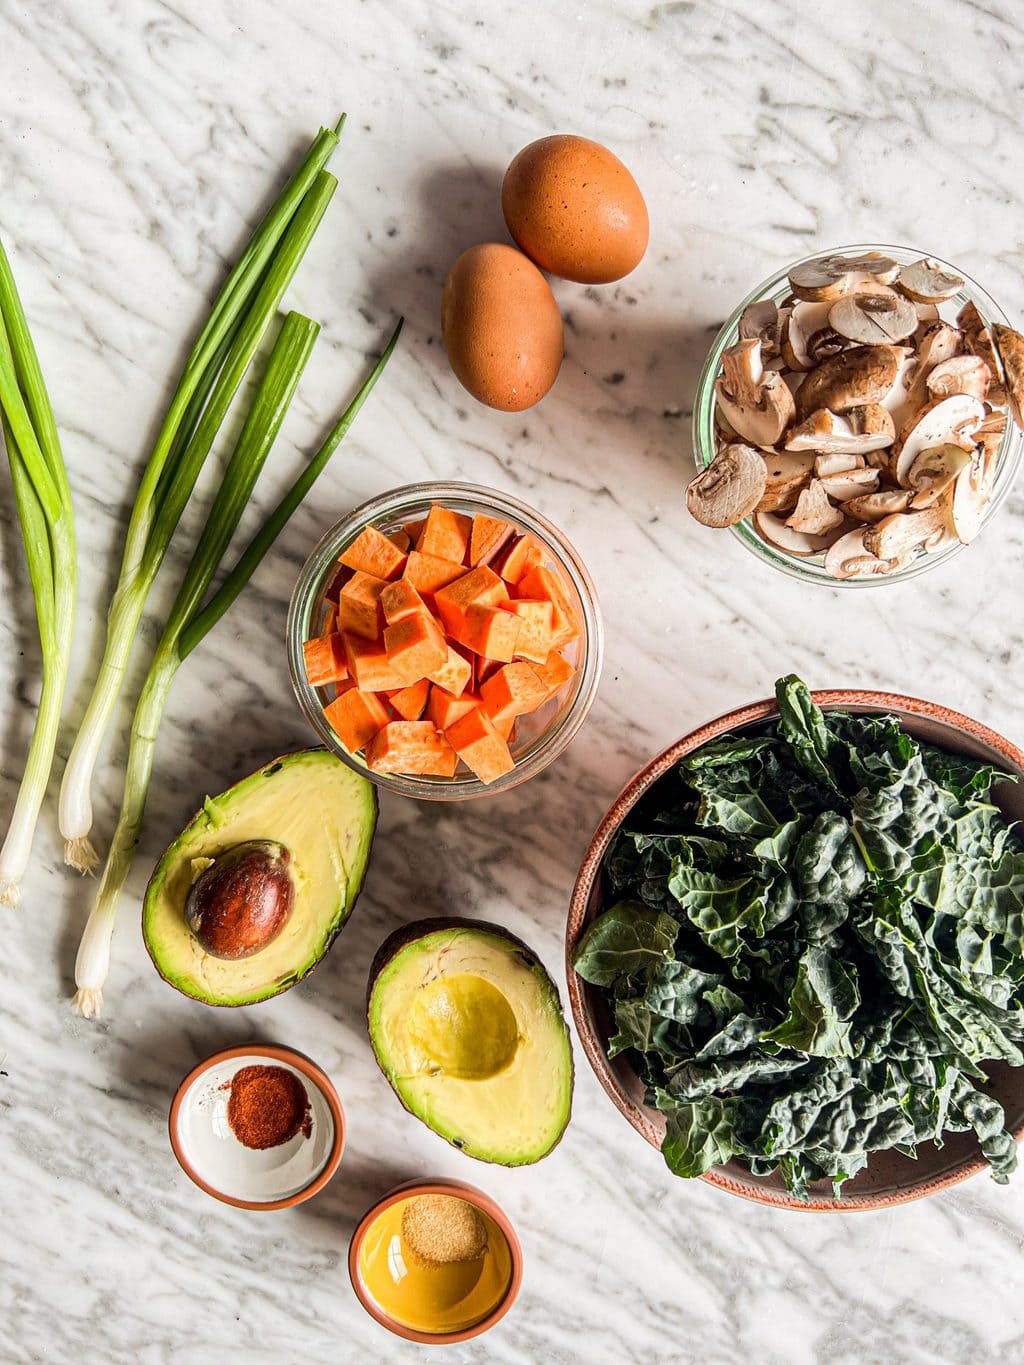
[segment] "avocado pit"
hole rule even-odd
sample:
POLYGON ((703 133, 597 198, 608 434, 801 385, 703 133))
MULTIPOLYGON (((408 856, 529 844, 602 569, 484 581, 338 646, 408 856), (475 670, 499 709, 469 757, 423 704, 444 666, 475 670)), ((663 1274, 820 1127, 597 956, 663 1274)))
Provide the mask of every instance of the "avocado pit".
POLYGON ((290 871, 291 853, 284 845, 272 840, 250 840, 238 844, 215 856, 194 880, 188 891, 185 906, 185 917, 190 929, 206 952, 221 959, 238 960, 251 956, 266 947, 283 929, 295 904, 295 885, 290 871))

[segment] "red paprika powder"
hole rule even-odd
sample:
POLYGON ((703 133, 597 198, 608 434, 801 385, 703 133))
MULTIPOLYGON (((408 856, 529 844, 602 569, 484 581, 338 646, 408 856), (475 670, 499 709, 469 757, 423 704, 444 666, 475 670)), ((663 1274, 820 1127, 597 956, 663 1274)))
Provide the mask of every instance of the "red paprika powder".
POLYGON ((308 1095, 300 1079, 291 1071, 281 1066, 251 1065, 240 1068, 223 1088, 230 1091, 227 1107, 228 1123, 239 1142, 252 1149, 262 1150, 282 1145, 301 1132, 306 1139, 310 1136, 312 1124, 308 1095))

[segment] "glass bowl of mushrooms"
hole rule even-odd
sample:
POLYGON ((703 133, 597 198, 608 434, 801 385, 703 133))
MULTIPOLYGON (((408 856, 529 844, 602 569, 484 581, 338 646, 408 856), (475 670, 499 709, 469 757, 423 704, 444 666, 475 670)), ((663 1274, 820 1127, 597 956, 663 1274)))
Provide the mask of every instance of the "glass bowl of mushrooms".
POLYGON ((710 527, 728 527, 755 555, 805 581, 852 588, 905 580, 948 561, 974 539, 995 513, 1017 477, 1024 453, 1024 340, 987 293, 954 266, 906 247, 858 244, 807 257, 768 279, 739 306, 720 331, 703 368, 694 410, 693 443, 698 473, 687 488, 687 506, 696 519, 710 527))

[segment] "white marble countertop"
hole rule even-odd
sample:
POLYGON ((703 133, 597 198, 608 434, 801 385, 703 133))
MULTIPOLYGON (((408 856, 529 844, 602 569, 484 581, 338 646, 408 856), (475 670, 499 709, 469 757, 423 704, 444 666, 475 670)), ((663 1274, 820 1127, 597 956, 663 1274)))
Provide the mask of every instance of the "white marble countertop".
MULTIPOLYGON (((623 781, 655 751, 708 717, 769 692, 777 673, 796 669, 815 686, 873 685, 944 700, 1020 740, 1024 492, 1014 494, 991 533, 952 566, 902 587, 854 593, 802 588, 754 561, 731 537, 704 532, 683 511, 694 381, 712 333, 740 295, 776 266, 814 249, 862 239, 917 244, 963 265, 1018 320, 1024 315, 1021 12, 1010 0, 871 0, 840 7, 801 0, 484 4, 222 0, 0 0, 0 222, 37 338, 66 444, 82 542, 81 605, 62 754, 85 702, 132 490, 184 347, 257 209, 314 129, 346 108, 350 120, 333 166, 343 184, 289 299, 324 322, 323 336, 257 501, 268 507, 401 310, 409 320, 397 357, 346 445, 233 611, 180 674, 158 744, 157 780, 116 940, 105 1018, 89 1025, 67 1009, 74 953, 91 890, 60 867, 53 804, 45 812, 21 911, 2 913, 7 962, 0 1002, 0 1149, 4 1182, 0 1301, 4 1360, 98 1362, 392 1362, 415 1356, 360 1311, 344 1265, 353 1221, 376 1194, 420 1172, 466 1177, 497 1197, 520 1228, 528 1267, 515 1311, 486 1338, 430 1356, 458 1362, 903 1362, 1024 1360, 1024 1175, 1003 1190, 981 1177, 943 1197, 871 1216, 787 1216, 675 1178, 612 1108, 581 1057, 571 1130, 548 1161, 511 1173, 470 1162, 404 1113, 373 1065, 361 1013, 368 962, 383 937, 411 915, 452 912, 499 920, 529 940, 559 979, 569 887, 590 832, 623 781), (180 998, 153 973, 139 937, 138 900, 154 858, 202 797, 310 737, 290 695, 281 643, 288 593, 304 555, 325 527, 364 497, 411 479, 453 476, 516 491, 563 526, 590 563, 609 634, 605 677, 592 718, 569 752, 528 788, 453 810, 386 799, 367 891, 332 953, 305 985, 260 1007, 219 1013, 180 998), (635 171, 652 211, 651 251, 634 277, 605 289, 555 285, 568 325, 568 356, 555 391, 534 412, 508 417, 475 406, 448 372, 438 335, 439 283, 460 248, 503 233, 496 187, 518 147, 550 131, 578 131, 609 143, 635 171), (261 1216, 224 1208, 190 1185, 168 1150, 166 1110, 180 1075, 216 1047, 255 1038, 297 1045, 327 1067, 347 1106, 350 1142, 337 1178, 301 1209, 261 1216)), ((39 672, 34 626, 5 472, 0 475, 3 812, 20 773, 39 672)), ((99 829, 110 832, 129 714, 122 706, 100 785, 99 829)), ((174 552, 150 605, 149 642, 183 560, 174 552)))

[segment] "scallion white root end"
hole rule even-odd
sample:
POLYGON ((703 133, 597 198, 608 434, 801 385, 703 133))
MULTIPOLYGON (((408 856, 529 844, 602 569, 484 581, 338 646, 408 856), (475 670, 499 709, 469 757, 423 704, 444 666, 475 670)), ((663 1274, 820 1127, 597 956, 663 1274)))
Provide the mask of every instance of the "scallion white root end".
POLYGON ((21 897, 19 881, 13 878, 5 878, 0 881, 0 905, 13 908, 19 904, 21 897))
POLYGON ((79 989, 75 994, 72 1000, 72 1008, 86 1019, 93 1019, 99 1017, 102 1012, 103 997, 101 989, 79 989))
POLYGON ((89 837, 82 836, 66 839, 64 849, 64 861, 66 865, 84 875, 91 875, 99 863, 99 857, 89 837))

